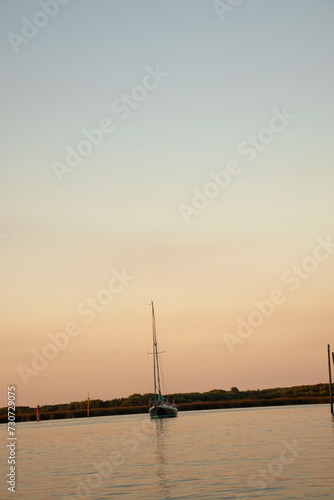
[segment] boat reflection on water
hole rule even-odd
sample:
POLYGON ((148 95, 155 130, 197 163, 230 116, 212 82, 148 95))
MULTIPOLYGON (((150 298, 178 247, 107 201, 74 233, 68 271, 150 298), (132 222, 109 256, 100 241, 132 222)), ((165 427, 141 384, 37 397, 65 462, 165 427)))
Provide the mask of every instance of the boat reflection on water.
POLYGON ((164 419, 157 419, 155 423, 156 425, 156 457, 157 471, 159 491, 164 498, 171 498, 170 486, 168 483, 168 478, 166 474, 166 469, 168 465, 168 460, 166 460, 165 438, 166 436, 166 426, 169 422, 165 422, 164 419))

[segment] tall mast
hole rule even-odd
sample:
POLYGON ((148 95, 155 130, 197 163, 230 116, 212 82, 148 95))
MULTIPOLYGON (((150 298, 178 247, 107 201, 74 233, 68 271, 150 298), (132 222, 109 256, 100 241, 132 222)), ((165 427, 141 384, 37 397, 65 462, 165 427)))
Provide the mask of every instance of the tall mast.
POLYGON ((152 320, 153 338, 153 358, 154 376, 154 398, 156 401, 156 375, 155 356, 155 324, 154 309, 154 305, 152 300, 151 304, 152 308, 152 320))
POLYGON ((159 366, 158 351, 156 335, 156 326, 155 322, 154 305, 152 300, 151 304, 152 308, 152 318, 153 340, 153 354, 154 376, 154 389, 155 399, 156 401, 157 383, 158 381, 158 400, 161 400, 161 392, 160 379, 159 366))

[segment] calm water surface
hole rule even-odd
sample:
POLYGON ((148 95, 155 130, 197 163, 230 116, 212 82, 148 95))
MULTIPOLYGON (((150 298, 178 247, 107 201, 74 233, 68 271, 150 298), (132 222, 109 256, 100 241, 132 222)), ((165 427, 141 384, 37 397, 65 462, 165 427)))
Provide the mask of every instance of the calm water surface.
POLYGON ((7 429, 5 425, 0 425, 1 449, 1 478, 0 497, 30 500, 64 499, 99 500, 113 498, 122 500, 201 499, 306 499, 311 498, 334 499, 334 424, 328 406, 309 406, 180 412, 177 419, 150 420, 148 415, 117 416, 22 423, 17 426, 17 466, 18 472, 16 494, 7 491, 6 476, 8 471, 6 443, 7 429))

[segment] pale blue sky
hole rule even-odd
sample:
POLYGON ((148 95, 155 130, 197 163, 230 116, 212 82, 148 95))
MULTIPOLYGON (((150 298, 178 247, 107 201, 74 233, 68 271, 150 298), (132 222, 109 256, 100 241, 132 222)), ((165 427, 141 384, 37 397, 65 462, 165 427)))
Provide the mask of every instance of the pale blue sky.
MULTIPOLYGON (((317 347, 319 355, 310 376, 307 355, 298 377, 292 365, 285 378, 280 380, 280 365, 268 382, 261 370, 252 377, 250 368, 242 375, 221 341, 228 317, 230 329, 236 315, 248 311, 250 303, 277 285, 279 273, 311 252, 317 237, 329 235, 333 226, 333 170, 334 3, 324 0, 246 0, 221 22, 210 0, 141 1, 71 0, 15 54, 8 39, 9 31, 20 35, 23 16, 31 20, 40 7, 37 1, 1 1, 2 120, 1 219, 0 232, 9 234, 0 247, 3 276, 2 300, 7 308, 5 342, 8 352, 5 365, 14 378, 18 362, 28 363, 30 347, 42 348, 46 332, 62 327, 82 298, 102 288, 111 270, 125 267, 137 277, 132 290, 119 297, 119 311, 110 307, 99 327, 102 336, 74 345, 78 374, 84 380, 87 365, 83 357, 99 344, 100 366, 109 366, 105 353, 113 351, 124 382, 115 395, 151 390, 143 380, 137 385, 121 371, 127 358, 123 351, 117 356, 118 340, 106 345, 106 332, 112 324, 115 339, 120 328, 137 353, 146 342, 134 329, 148 313, 147 302, 154 297, 168 318, 176 318, 172 328, 186 336, 182 344, 193 345, 193 357, 185 365, 190 371, 169 376, 172 391, 208 389, 233 385, 252 387, 286 384, 319 382, 323 375, 321 352, 328 339, 328 328, 321 325, 321 318, 331 313, 315 308, 314 321, 319 320, 316 330, 325 332, 317 347), (209 172, 223 169, 229 160, 238 160, 244 171, 187 226, 178 211, 179 203, 191 203, 193 187, 201 190, 210 179, 209 172), (95 128, 102 118, 111 118, 117 127, 60 185, 51 167, 53 161, 64 162, 66 146, 74 147, 83 138, 81 130, 95 128), (250 164, 237 152, 238 144, 268 125, 274 109, 285 108, 297 117, 250 164), (141 83, 147 69, 158 66, 170 75, 123 122, 110 110, 111 102, 141 83), (215 372, 205 375, 208 366, 202 358, 202 373, 193 371, 208 343, 222 353, 215 372), (132 311, 134 324, 122 326, 123 311, 132 311), (201 317, 184 329, 182 309, 186 317, 201 317), (229 364, 229 375, 220 371, 229 364)), ((332 263, 317 274, 319 288, 305 290, 305 304, 317 304, 317 298, 333 293, 329 280, 332 263)), ((300 338, 293 333, 300 328, 287 316, 281 347, 281 365, 300 344, 300 338)), ((48 372, 40 383, 38 378, 25 389, 28 403, 37 389, 46 394, 48 372)), ((257 367, 268 346, 260 338, 251 355, 257 367)), ((165 343, 177 352, 179 334, 164 332, 165 343)), ((311 330, 304 334, 310 356, 314 349, 311 330)), ((65 399, 80 399, 78 389, 66 392, 65 399)), ((272 328, 272 339, 280 338, 279 320, 272 328)), ((140 371, 142 352, 132 363, 140 371)), ((107 384, 98 397, 109 398, 107 384)), ((54 394, 65 394, 58 386, 54 394)))

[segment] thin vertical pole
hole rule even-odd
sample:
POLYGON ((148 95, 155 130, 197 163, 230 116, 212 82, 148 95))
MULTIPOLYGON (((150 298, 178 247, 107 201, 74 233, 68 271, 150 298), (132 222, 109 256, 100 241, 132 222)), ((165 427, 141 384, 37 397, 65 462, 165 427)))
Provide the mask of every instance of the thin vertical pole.
POLYGON ((333 409, 333 402, 332 385, 331 366, 331 362, 330 349, 330 345, 328 345, 328 358, 329 376, 329 386, 330 402, 331 412, 332 416, 334 414, 333 409))
POLYGON ((154 378, 154 401, 156 401, 156 357, 155 353, 156 349, 155 348, 156 340, 155 335, 156 337, 155 325, 154 306, 153 301, 151 302, 152 310, 152 320, 153 340, 153 358, 154 378))
POLYGON ((37 407, 37 412, 36 421, 39 422, 40 420, 40 408, 38 404, 37 407))
POLYGON ((89 418, 89 399, 90 401, 89 395, 89 391, 87 394, 87 418, 89 418))

